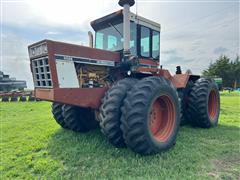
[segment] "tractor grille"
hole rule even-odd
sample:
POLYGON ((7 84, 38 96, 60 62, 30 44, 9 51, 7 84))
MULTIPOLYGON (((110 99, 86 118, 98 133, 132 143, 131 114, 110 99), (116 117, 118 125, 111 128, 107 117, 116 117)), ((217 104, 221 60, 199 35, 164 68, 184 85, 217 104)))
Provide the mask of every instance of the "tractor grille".
POLYGON ((51 88, 52 87, 52 83, 51 74, 49 66, 48 57, 44 57, 42 58, 36 59, 32 61, 33 76, 34 82, 35 87, 47 88, 51 88))

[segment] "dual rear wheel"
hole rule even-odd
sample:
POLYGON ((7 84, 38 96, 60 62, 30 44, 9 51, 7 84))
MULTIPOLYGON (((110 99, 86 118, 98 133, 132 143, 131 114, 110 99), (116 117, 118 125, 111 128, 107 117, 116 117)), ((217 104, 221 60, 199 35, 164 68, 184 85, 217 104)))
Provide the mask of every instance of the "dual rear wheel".
POLYGON ((191 124, 193 126, 205 128, 215 127, 218 123, 219 114, 220 110, 220 98, 219 91, 217 85, 212 79, 200 78, 194 82, 190 80, 187 85, 186 88, 182 89, 178 89, 178 93, 181 106, 181 125, 191 124))
POLYGON ((220 109, 220 97, 218 87, 215 82, 211 79, 209 79, 201 78, 195 82, 192 88, 188 98, 188 107, 186 111, 189 117, 189 122, 194 126, 205 128, 209 128, 217 126, 219 117, 220 109))

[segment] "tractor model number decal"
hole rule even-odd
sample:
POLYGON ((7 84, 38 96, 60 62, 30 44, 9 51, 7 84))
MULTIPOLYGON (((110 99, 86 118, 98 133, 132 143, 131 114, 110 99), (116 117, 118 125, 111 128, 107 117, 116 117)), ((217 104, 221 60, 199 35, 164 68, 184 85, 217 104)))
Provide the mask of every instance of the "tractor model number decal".
POLYGON ((93 59, 82 57, 69 56, 63 55, 55 54, 55 58, 58 62, 58 60, 62 61, 60 60, 69 61, 74 61, 76 63, 87 64, 96 65, 105 66, 109 66, 113 67, 115 66, 115 62, 113 61, 105 60, 101 60, 93 59))

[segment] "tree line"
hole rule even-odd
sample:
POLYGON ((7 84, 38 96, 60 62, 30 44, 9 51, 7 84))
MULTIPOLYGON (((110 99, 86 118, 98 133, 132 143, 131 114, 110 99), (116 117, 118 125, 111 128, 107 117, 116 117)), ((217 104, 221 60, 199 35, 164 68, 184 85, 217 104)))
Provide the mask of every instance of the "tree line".
POLYGON ((210 63, 209 67, 205 70, 203 72, 203 76, 208 77, 218 77, 222 78, 223 82, 223 87, 228 87, 235 88, 240 87, 240 66, 239 55, 234 59, 232 60, 228 57, 224 55, 221 55, 214 63, 210 63))

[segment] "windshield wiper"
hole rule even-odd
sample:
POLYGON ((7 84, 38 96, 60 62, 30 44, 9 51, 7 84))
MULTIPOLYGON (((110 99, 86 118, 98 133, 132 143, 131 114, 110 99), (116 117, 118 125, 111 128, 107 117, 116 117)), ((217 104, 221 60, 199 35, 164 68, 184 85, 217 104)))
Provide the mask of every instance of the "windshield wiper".
POLYGON ((119 30, 113 25, 111 23, 107 23, 118 32, 123 39, 123 36, 119 30))

